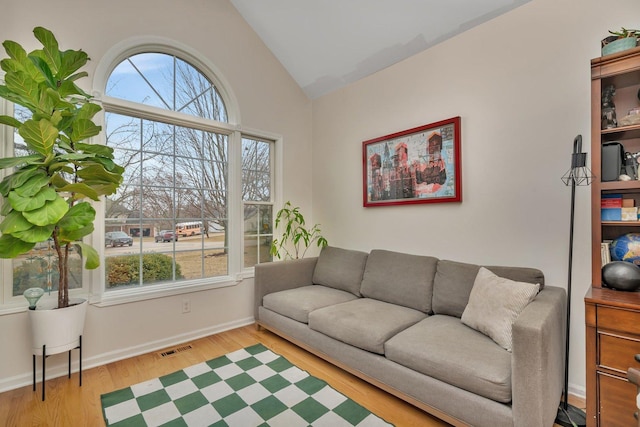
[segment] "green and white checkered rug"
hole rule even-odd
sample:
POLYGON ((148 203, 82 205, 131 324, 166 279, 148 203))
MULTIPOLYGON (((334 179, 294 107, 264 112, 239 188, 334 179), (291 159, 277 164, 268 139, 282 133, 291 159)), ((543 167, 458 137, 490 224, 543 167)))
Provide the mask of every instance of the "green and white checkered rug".
POLYGON ((234 427, 267 426, 299 427, 316 426, 353 426, 374 427, 391 425, 332 388, 325 382, 298 368, 283 357, 272 352, 261 344, 252 346, 171 374, 103 395, 101 399, 105 421, 108 426, 226 426, 234 427))

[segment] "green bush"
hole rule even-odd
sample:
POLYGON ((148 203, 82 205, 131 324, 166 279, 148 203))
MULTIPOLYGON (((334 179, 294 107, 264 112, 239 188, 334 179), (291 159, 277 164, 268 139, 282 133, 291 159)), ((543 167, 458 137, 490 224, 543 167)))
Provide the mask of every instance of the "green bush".
MULTIPOLYGON (((106 258, 107 283, 107 288, 130 285, 136 285, 140 283, 140 260, 139 255, 126 255, 106 258)), ((149 284, 154 282, 167 281, 173 280, 173 258, 165 254, 149 253, 142 255, 142 275, 144 284, 149 284)), ((175 265, 176 280, 182 278, 180 264, 175 265)))

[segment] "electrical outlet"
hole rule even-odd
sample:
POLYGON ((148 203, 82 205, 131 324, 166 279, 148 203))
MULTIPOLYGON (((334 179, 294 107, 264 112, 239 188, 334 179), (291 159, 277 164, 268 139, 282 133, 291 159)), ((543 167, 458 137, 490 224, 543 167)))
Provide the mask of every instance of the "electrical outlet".
POLYGON ((184 299, 182 302, 182 313, 188 313, 191 311, 191 307, 190 300, 188 299, 184 299))

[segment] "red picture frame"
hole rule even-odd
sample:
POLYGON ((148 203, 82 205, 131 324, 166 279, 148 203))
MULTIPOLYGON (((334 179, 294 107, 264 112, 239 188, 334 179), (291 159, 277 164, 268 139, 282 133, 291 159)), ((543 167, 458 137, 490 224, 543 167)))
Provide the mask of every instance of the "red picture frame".
POLYGON ((461 117, 455 117, 369 140, 363 142, 363 206, 368 207, 413 204, 457 202, 462 202, 461 157, 461 117))

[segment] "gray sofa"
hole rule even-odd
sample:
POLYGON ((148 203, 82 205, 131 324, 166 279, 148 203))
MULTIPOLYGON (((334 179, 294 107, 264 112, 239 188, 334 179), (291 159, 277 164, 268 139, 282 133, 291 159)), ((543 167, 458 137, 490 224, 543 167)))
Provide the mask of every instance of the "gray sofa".
MULTIPOLYGON (((512 340, 511 351, 463 322, 473 289, 478 288, 480 266, 382 250, 374 250, 369 253, 326 246, 317 258, 258 264, 255 269, 255 316, 257 325, 273 332, 367 381, 452 424, 494 427, 503 426, 553 426, 563 386, 565 291, 561 288, 545 286, 542 272, 536 269, 513 267, 487 267, 489 273, 508 283, 540 284, 509 326, 508 338, 512 340)), ((504 298, 502 293, 494 300, 501 303, 504 298)), ((481 300, 473 295, 474 304, 481 300)))

